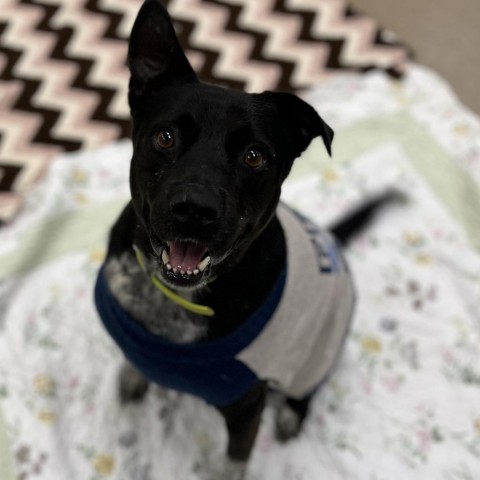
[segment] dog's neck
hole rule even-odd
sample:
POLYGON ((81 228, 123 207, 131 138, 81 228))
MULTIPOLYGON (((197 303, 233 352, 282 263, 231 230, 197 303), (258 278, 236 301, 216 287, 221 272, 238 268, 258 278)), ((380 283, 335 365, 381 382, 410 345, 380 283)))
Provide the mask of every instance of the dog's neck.
POLYGON ((285 240, 282 228, 276 216, 274 216, 267 226, 245 252, 241 259, 219 273, 215 280, 202 289, 196 292, 194 296, 195 300, 214 309, 215 315, 210 321, 208 338, 217 338, 226 334, 233 330, 249 317, 264 301, 278 277, 285 264, 286 252, 285 240))

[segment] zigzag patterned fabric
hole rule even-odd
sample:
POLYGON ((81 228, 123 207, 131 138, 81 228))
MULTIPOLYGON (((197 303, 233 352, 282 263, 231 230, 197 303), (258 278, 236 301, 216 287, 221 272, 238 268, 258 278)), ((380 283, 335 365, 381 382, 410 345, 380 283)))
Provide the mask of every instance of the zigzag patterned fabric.
MULTIPOLYGON (((129 135, 129 117, 126 96, 128 73, 125 63, 128 35, 142 0, 0 0, 0 222, 10 220, 21 205, 23 196, 43 173, 52 157, 62 152, 93 148, 129 135)), ((340 71, 359 72, 380 68, 395 77, 401 77, 410 57, 410 50, 366 16, 353 11, 344 0, 165 0, 189 58, 202 80, 250 91, 276 90, 298 91, 313 85, 340 71)))

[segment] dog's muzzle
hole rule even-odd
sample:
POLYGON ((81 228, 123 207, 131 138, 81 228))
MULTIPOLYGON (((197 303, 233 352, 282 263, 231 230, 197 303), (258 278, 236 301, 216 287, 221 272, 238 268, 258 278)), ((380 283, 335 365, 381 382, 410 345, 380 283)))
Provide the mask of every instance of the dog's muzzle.
POLYGON ((209 247, 214 244, 218 244, 218 236, 224 213, 224 202, 220 193, 212 187, 195 183, 174 184, 158 199, 157 208, 161 213, 157 220, 158 229, 153 228, 150 235, 150 240, 154 251, 157 255, 162 276, 165 281, 174 287, 195 287, 205 282, 210 272, 212 257, 209 247))

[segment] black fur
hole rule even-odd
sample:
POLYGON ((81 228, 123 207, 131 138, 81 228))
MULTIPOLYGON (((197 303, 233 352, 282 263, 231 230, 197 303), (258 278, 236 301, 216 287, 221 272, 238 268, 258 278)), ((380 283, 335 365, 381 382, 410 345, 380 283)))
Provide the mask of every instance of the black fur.
MULTIPOLYGON (((296 159, 315 137, 321 136, 329 153, 334 133, 312 107, 294 95, 270 92, 249 94, 205 84, 199 81, 181 49, 166 11, 157 0, 146 0, 137 17, 130 39, 128 61, 131 74, 129 98, 133 122, 133 153, 130 178, 132 199, 112 229, 107 263, 125 256, 135 262, 132 245, 138 246, 157 275, 174 289, 192 291, 196 302, 212 306, 216 315, 209 320, 192 318, 192 322, 206 322, 206 333, 199 341, 217 338, 233 330, 261 304, 284 265, 286 255, 284 234, 275 213, 282 185, 296 159), (211 263, 204 273, 195 277, 162 268, 161 253, 173 240, 200 244, 211 257, 211 263), (266 160, 255 168, 246 164, 245 155, 252 148, 266 160), (174 138, 173 144, 165 147, 158 144, 159 132, 167 132, 166 139, 174 138)), ((268 388, 261 381, 233 405, 221 408, 230 434, 228 453, 233 460, 246 460, 250 453, 268 388)), ((305 417, 308 405, 306 401, 289 403, 297 411, 301 421, 305 417)), ((136 385, 136 391, 143 391, 143 385, 136 385)))

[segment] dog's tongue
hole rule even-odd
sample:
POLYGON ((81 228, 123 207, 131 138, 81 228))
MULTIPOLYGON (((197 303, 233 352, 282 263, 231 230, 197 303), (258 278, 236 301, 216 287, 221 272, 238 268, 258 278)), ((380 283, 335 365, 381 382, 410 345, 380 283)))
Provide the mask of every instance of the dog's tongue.
POLYGON ((168 242, 170 263, 173 267, 185 271, 189 270, 192 271, 196 269, 207 249, 204 246, 190 242, 178 241, 171 242, 168 242))

